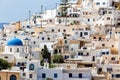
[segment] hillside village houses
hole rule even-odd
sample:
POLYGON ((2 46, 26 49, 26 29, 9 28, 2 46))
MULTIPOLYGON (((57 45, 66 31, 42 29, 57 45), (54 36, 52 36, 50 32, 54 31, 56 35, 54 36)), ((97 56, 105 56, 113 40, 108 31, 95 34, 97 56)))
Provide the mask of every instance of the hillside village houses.
POLYGON ((7 60, 8 62, 12 64, 12 68, 7 70, 0 70, 0 80, 49 80, 48 77, 52 80, 120 80, 120 26, 120 0, 61 0, 60 4, 54 9, 48 10, 38 13, 31 15, 29 19, 24 21, 14 22, 4 25, 2 30, 0 32, 0 58, 7 60), (42 60, 42 52, 45 45, 46 45, 51 57, 51 61, 54 67, 50 68, 47 60, 44 60, 44 65, 40 64, 42 60), (57 54, 58 55, 62 55, 64 59, 64 63, 55 63, 52 61, 52 57, 57 54), (3 76, 3 74, 6 75, 7 76, 3 76))

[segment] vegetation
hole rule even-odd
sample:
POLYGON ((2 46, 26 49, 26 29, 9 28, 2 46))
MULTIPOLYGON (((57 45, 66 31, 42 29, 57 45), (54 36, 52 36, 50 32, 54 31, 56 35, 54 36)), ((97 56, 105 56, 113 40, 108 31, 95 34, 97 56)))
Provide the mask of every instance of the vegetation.
POLYGON ((45 80, 54 80, 52 78, 48 78, 45 80))
POLYGON ((43 48, 41 53, 42 55, 43 60, 42 58, 41 63, 42 67, 44 63, 44 59, 45 61, 47 59, 50 64, 51 62, 51 55, 47 48, 46 44, 44 47, 44 50, 43 48))
POLYGON ((55 54, 53 57, 53 63, 63 63, 64 61, 64 59, 62 55, 55 54))
POLYGON ((0 58, 0 70, 4 69, 8 69, 11 68, 11 64, 9 63, 7 63, 9 62, 0 58))

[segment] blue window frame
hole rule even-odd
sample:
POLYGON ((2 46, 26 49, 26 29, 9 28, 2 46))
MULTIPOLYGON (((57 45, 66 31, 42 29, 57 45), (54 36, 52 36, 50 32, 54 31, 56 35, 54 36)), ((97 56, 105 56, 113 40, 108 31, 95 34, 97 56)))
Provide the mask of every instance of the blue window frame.
POLYGON ((11 75, 10 78, 10 80, 17 80, 17 77, 15 75, 11 75))
POLYGON ((103 2, 103 5, 105 5, 105 2, 103 2))
POLYGON ((58 74, 56 73, 54 73, 54 78, 57 78, 58 76, 58 74))
POLYGON ((100 5, 100 2, 96 2, 96 5, 100 5))
POLYGON ((72 76, 72 73, 69 73, 69 78, 73 77, 72 76))
POLYGON ((42 73, 42 78, 46 78, 46 74, 44 73, 42 73))
POLYGON ((29 66, 29 70, 34 70, 34 64, 30 64, 29 66))
POLYGON ((33 75, 31 74, 29 74, 29 78, 33 78, 33 75))

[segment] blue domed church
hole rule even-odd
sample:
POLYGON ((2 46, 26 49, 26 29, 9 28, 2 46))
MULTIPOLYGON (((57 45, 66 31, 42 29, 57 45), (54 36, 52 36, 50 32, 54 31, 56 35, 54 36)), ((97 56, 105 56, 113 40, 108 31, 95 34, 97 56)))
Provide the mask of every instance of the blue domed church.
POLYGON ((29 47, 27 45, 27 47, 22 43, 24 42, 25 44, 27 41, 28 40, 23 40, 23 42, 22 41, 21 39, 15 37, 10 39, 9 39, 6 44, 5 47, 5 49, 3 53, 1 55, 0 53, 0 58, 2 58, 6 60, 11 63, 16 63, 17 65, 17 62, 23 62, 27 59, 26 56, 26 54, 27 56, 29 52, 27 51, 29 51, 29 47))
POLYGON ((27 38, 26 38, 22 40, 18 38, 14 37, 14 38, 9 39, 6 44, 5 47, 5 48, 4 52, 0 54, 0 58, 7 60, 8 62, 13 64, 13 67, 14 65, 16 70, 16 67, 20 67, 17 69, 20 69, 22 75, 23 73, 27 75, 25 76, 21 75, 22 78, 28 79, 30 78, 32 80, 37 80, 37 72, 40 66, 40 60, 34 60, 31 55, 31 53, 30 55, 31 49, 29 44, 30 40, 27 38), (23 65, 21 64, 25 64, 24 67, 24 71, 23 69, 23 65), (29 76, 30 75, 32 76, 29 76))

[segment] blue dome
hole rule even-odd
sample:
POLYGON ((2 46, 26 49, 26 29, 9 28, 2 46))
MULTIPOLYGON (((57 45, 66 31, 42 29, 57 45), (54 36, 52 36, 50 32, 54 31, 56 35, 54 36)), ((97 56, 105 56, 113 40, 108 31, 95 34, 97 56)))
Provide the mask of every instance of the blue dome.
POLYGON ((18 38, 15 37, 13 38, 9 40, 8 39, 7 46, 23 46, 23 45, 22 41, 18 38))

